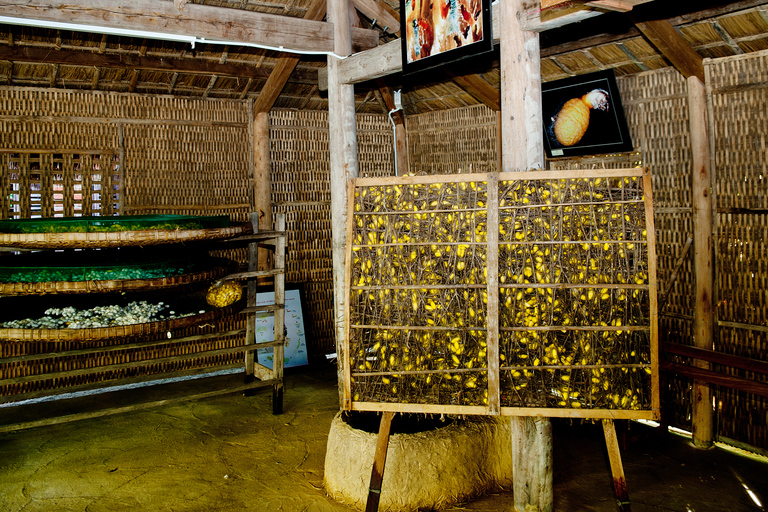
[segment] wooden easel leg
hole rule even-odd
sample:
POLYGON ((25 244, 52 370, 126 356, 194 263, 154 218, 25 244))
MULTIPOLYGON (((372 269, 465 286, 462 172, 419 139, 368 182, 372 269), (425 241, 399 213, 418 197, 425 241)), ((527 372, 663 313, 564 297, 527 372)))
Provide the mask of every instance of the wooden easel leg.
POLYGON ((611 469, 617 501, 618 510, 621 512, 630 512, 631 510, 626 483, 614 421, 605 418, 602 422, 611 469))
POLYGON ((378 510, 381 488, 384 472, 390 434, 390 427, 394 412, 383 412, 381 419, 371 476, 368 497, 365 512, 377 512, 378 510))
POLYGON ((284 386, 282 382, 273 386, 273 399, 272 403, 273 409, 273 414, 278 415, 283 413, 283 396, 284 386))

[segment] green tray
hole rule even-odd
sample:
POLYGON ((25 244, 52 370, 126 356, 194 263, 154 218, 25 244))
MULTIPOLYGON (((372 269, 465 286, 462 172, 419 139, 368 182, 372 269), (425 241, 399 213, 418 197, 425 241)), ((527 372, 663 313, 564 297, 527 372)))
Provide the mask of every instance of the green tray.
POLYGON ((225 228, 230 226, 229 215, 209 216, 175 215, 129 215, 104 217, 98 216, 37 219, 21 219, 0 221, 0 232, 17 234, 30 233, 71 233, 158 230, 191 230, 225 228))

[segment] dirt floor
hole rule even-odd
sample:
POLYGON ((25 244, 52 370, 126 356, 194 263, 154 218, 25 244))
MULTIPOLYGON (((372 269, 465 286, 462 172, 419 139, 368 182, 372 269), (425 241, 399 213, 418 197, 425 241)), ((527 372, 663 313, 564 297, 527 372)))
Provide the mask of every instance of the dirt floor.
MULTIPOLYGON (((323 469, 328 428, 338 409, 334 367, 317 366, 287 373, 284 414, 276 416, 271 413, 271 390, 264 389, 249 397, 237 394, 161 406, 127 413, 0 434, 0 511, 246 511, 327 512, 352 510, 329 499, 323 489, 323 469)), ((768 502, 768 463, 720 449, 695 450, 686 439, 634 423, 628 429, 623 456, 632 511, 762 511, 768 502), (758 506, 745 489, 749 488, 764 505, 758 506)), ((600 424, 554 421, 555 511, 617 511, 600 424)), ((0 425, 98 408, 108 403, 117 406, 158 399, 159 389, 146 388, 81 399, 76 403, 53 403, 0 410, 0 425)), ((513 510, 512 492, 501 489, 445 510, 490 511, 513 510)), ((175 384, 162 390, 162 396, 178 396, 240 384, 240 377, 233 375, 175 384)))

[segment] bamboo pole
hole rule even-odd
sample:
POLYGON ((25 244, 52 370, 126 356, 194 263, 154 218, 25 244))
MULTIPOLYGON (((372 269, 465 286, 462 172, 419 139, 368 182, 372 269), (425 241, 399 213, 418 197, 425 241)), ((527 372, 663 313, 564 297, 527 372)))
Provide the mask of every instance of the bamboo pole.
MULTIPOLYGON (((342 365, 344 346, 346 305, 344 301, 345 287, 346 210, 347 181, 358 176, 357 146, 354 85, 341 84, 339 67, 341 60, 333 55, 328 55, 328 98, 331 188, 333 278, 334 316, 338 367, 339 401, 343 405, 344 374, 342 365)), ((352 51, 350 23, 350 3, 345 0, 328 0, 328 19, 334 28, 334 53, 342 57, 350 55, 352 51)))
MULTIPOLYGON (((501 82, 501 168, 503 172, 519 172, 534 168, 543 169, 543 125, 541 99, 541 69, 538 34, 524 31, 521 25, 527 11, 538 8, 538 2, 530 0, 507 0, 501 3, 501 26, 505 27, 500 37, 501 82)), ((515 509, 522 511, 544 511, 553 509, 553 481, 552 424, 549 418, 516 416, 511 419, 515 509)))
MULTIPOLYGON (((709 144, 706 91, 704 83, 695 76, 687 78, 691 140, 693 159, 693 199, 695 297, 694 326, 694 347, 710 350, 714 350, 714 303, 713 299, 714 285, 713 250, 713 225, 710 168, 711 157, 709 144)), ((712 402, 713 397, 710 385, 705 382, 694 380, 693 393, 693 440, 695 447, 708 448, 714 444, 714 410, 712 402)), ((711 367, 710 363, 702 360, 695 360, 695 367, 707 370, 711 367)))
MULTIPOLYGON (((253 126, 254 162, 254 195, 255 209, 259 214, 259 231, 269 231, 273 229, 273 219, 271 197, 271 171, 269 150, 270 146, 269 129, 270 125, 268 112, 260 112, 255 115, 253 126)), ((259 248, 258 253, 258 270, 266 270, 271 268, 271 260, 272 251, 259 248)))

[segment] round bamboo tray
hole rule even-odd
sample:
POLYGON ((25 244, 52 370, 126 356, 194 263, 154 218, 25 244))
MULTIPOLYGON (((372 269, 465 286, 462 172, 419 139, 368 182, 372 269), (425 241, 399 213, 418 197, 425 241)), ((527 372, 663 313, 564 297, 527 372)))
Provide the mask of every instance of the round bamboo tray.
POLYGON ((132 337, 141 337, 159 334, 200 324, 213 322, 236 313, 245 306, 242 300, 235 304, 196 315, 156 322, 101 328, 79 329, 34 329, 0 328, 0 339, 6 342, 83 342, 132 337))
POLYGON ((0 233, 0 246, 30 249, 106 248, 110 247, 143 246, 191 242, 220 240, 249 233, 253 230, 251 224, 247 223, 227 227, 187 230, 149 230, 102 232, 35 233, 0 233))
POLYGON ((24 282, 6 283, 0 283, 0 296, 46 295, 53 294, 70 294, 132 292, 159 290, 178 287, 185 287, 215 280, 227 275, 234 266, 233 262, 222 261, 215 267, 200 271, 165 277, 145 279, 101 280, 79 281, 24 282))

